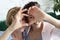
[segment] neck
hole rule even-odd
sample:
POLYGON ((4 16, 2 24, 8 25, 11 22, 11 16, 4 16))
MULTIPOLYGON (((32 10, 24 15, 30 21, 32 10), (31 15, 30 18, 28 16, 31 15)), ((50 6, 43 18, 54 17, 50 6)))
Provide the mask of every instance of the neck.
POLYGON ((33 31, 41 29, 40 28, 40 26, 37 26, 40 24, 34 24, 33 23, 32 28, 33 31))
POLYGON ((37 31, 37 30, 42 31, 43 29, 43 22, 39 22, 41 23, 33 24, 32 27, 33 32, 34 30, 37 31))

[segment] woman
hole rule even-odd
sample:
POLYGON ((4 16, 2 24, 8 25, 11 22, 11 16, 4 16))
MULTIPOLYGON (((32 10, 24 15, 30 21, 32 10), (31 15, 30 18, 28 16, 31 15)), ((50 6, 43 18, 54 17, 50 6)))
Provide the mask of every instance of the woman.
MULTIPOLYGON (((13 38, 13 40, 23 40, 23 39, 26 39, 26 40, 42 40, 43 39, 43 40, 50 40, 50 38, 54 31, 56 31, 56 28, 55 29, 53 25, 55 25, 57 28, 60 28, 59 25, 60 24, 60 21, 54 18, 44 12, 42 10, 38 8, 38 6, 37 6, 38 3, 35 2, 30 2, 30 3, 26 4, 27 7, 23 8, 23 9, 28 9, 28 11, 27 10, 23 10, 21 9, 17 13, 16 15, 13 16, 9 16, 9 15, 7 16, 8 18, 11 17, 11 19, 9 19, 9 21, 12 19, 12 20, 10 24, 8 23, 9 25, 8 25, 9 27, 7 28, 7 30, 4 32, 4 34, 1 36, 1 40, 7 40, 7 39, 12 34, 12 38, 13 38), (29 20, 28 20, 29 22, 27 23, 24 20, 22 20, 24 16, 28 17, 29 20), (28 35, 22 35, 22 32, 24 33, 25 32, 26 33, 27 32, 28 35), (48 22, 42 22, 40 20, 48 21, 48 22), (27 14, 25 12, 27 11, 27 14), (24 29, 27 29, 27 30, 24 30, 24 29), (42 36, 41 36, 41 33, 42 33, 42 36), (28 5, 30 5, 29 7, 28 5), (49 24, 48 22, 50 22, 49 24), (53 25, 50 25, 53 24, 53 25), (34 4, 32 5, 32 4, 34 4), (31 16, 33 16, 31 17, 31 16), (57 22, 59 22, 57 23, 57 22), (24 23, 22 24, 22 23, 24 23), (52 23, 50 24, 50 23, 52 23), (31 28, 29 29, 29 28, 31 28), (25 31, 23 32, 23 31, 25 31), (2 38, 2 37, 4 37, 2 38), (3 38, 5 38, 3 39, 3 38), (41 38, 43 38, 41 39, 41 38), (25 13, 25 14, 24 13, 25 13), (8 16, 9 16, 9 17, 8 16), (19 28, 19 29, 18 28, 19 28), (13 32, 13 33, 12 33, 13 32)), ((12 13, 9 11, 8 14, 9 12, 12 13)))
MULTIPOLYGON (((28 15, 32 15, 33 17, 32 18, 33 18, 33 21, 34 23, 31 25, 32 27, 31 27, 31 31, 29 33, 27 38, 27 40, 31 39, 30 40, 39 40, 40 39, 41 40, 40 36, 41 36, 41 33, 42 33, 42 38, 43 40, 50 40, 51 35, 54 34, 56 32, 58 33, 57 31, 58 31, 57 28, 60 29, 60 21, 47 14, 43 10, 41 10, 41 8, 39 8, 39 4, 37 2, 31 2, 25 5, 23 9, 28 9, 29 10, 23 13, 27 13, 28 15), (43 22, 40 24, 41 21, 40 20, 42 20, 45 21, 45 22, 43 22), (41 25, 41 26, 37 26, 37 25, 41 25), (37 20, 34 22, 34 20, 37 20), (46 22, 46 21, 48 21, 46 22), (52 23, 50 24, 50 23, 52 23), (54 24, 52 25, 52 24, 54 24), (55 27, 56 26, 56 28, 55 27), (42 29, 42 28, 44 28, 42 29), (37 31, 37 30, 39 30, 37 31), (34 33, 36 33, 34 34, 34 33), (28 12, 28 13, 27 12, 28 12), (39 21, 40 21, 40 22, 39 21), (49 23, 48 23, 49 22, 49 23), (53 25, 54 25, 54 26, 53 25), (41 31, 42 30, 42 31, 41 31), (37 36, 37 37, 36 37, 37 36)), ((57 34, 56 35, 57 35, 57 34)))
MULTIPOLYGON (((19 35, 21 35, 21 36, 19 36, 19 37, 21 37, 20 40, 24 40, 22 39, 22 31, 24 26, 28 26, 28 24, 27 23, 24 23, 24 21, 22 21, 22 18, 23 16, 29 16, 25 14, 21 14, 23 11, 26 11, 26 10, 22 10, 22 9, 20 9, 20 7, 15 7, 9 10, 7 15, 7 20, 6 20, 7 25, 9 26, 6 31, 3 33, 2 36, 0 37, 0 40, 8 40, 8 38, 12 34, 12 38, 13 38, 13 40, 18 40, 18 37, 16 39, 15 34, 16 34, 16 31, 19 32, 19 35), (20 30, 17 29, 20 28, 20 30), (22 22, 20 22, 21 20, 22 22), (13 36, 14 35, 14 37, 13 36), (20 17, 19 17, 20 16, 20 17), (23 27, 22 26, 23 26, 23 27), (21 27, 21 28, 20 27, 21 27), (16 31, 15 30, 16 30, 16 31), (14 31, 15 31, 15 32, 14 31), (14 38, 15 37, 15 38, 14 38)), ((17 35, 18 36, 18 34, 17 35)))

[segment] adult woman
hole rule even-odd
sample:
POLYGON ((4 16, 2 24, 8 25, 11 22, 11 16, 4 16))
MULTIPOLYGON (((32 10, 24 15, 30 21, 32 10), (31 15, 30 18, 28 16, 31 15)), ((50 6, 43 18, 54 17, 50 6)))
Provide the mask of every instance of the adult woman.
MULTIPOLYGON (((30 40, 41 40, 40 36, 41 36, 41 33, 42 33, 42 38, 43 40, 50 40, 50 38, 53 33, 56 33, 54 31, 59 31, 56 28, 59 28, 60 29, 60 21, 47 14, 41 8, 39 8, 39 4, 37 2, 34 3, 34 2, 31 2, 27 4, 24 6, 24 9, 28 9, 28 14, 27 11, 25 13, 27 13, 28 15, 32 15, 33 17, 32 17, 34 20, 32 21, 37 20, 32 25, 31 31, 29 32, 28 37, 27 37, 28 39, 27 40, 31 39, 30 40), (40 22, 42 22, 40 20, 47 21, 47 22, 43 22, 41 23, 41 26, 37 26, 37 25, 40 25, 40 22), (53 24, 52 26, 51 24, 53 24), (55 25, 54 27, 53 25, 55 25), (57 27, 55 28, 55 26, 57 27), (50 22, 48 23, 48 22, 50 22), (50 24, 50 23, 52 23, 50 24), (44 28, 42 29, 42 28, 44 28), (41 31, 41 30, 43 30, 41 31), (34 34, 34 33, 36 33, 34 34), (36 36, 38 36, 36 37, 36 36), (40 22, 39 21, 40 21, 40 22), (38 23, 37 23, 38 22, 38 23), (28 38, 29 37, 29 38, 28 38)), ((57 33, 58 33, 58 32, 57 33)))
MULTIPOLYGON (((53 31, 55 31, 55 29, 53 25, 55 25, 57 28, 60 28, 59 26, 59 24, 56 24, 56 22, 59 22, 59 21, 57 21, 57 19, 55 19, 44 12, 41 9, 39 9, 37 3, 36 2, 31 2, 26 5, 27 7, 24 8, 22 9, 25 9, 25 8, 28 9, 28 11, 27 10, 24 10, 24 11, 23 10, 21 11, 20 9, 18 13, 12 17, 10 16, 13 22, 12 23, 11 25, 10 28, 7 29, 7 31, 5 31, 5 33, 6 35, 4 36, 4 34, 2 35, 1 40, 2 40, 2 37, 5 38, 7 40, 8 37, 12 33, 12 37, 15 37, 13 40, 23 40, 24 39, 24 37, 22 37, 23 36, 22 33, 24 30, 26 26, 28 26, 28 28, 27 29, 30 31, 28 32, 28 35, 25 35, 25 36, 27 40, 42 40, 43 39, 43 40, 49 40, 52 33, 53 33, 53 31), (29 20, 29 22, 27 23, 27 25, 26 25, 25 21, 23 21, 21 22, 22 19, 23 17, 23 15, 28 17, 29 20), (15 31, 16 32, 16 37, 15 36, 13 36, 14 34, 12 32, 17 29, 18 31, 17 32, 15 31), (42 20, 48 21, 48 22, 39 22, 41 18, 42 20), (24 12, 25 13, 25 11, 27 11, 28 12, 28 14, 24 14, 22 15, 21 13, 23 13, 24 12), (42 39, 40 37, 42 32, 42 39), (29 26, 31 27, 30 30, 29 30, 29 26), (49 24, 52 23, 53 25, 49 24), (27 6, 27 5, 30 5, 30 6, 27 6), (15 18, 15 19, 12 19, 12 18, 15 18), (23 25, 22 25, 22 22, 23 22, 23 25), (52 20, 54 20, 53 22, 52 20), (18 28, 20 28, 19 30, 18 28), (32 17, 29 17, 32 16, 32 17), (45 19, 48 19, 48 20, 45 19), (50 23, 47 23, 50 22, 50 23), (16 20, 14 21, 14 20, 16 20), (33 21, 33 20, 35 20, 33 21), (40 24, 40 23, 42 23, 40 24), (28 25, 28 24, 30 24, 28 25), (8 29, 10 29, 8 30, 8 29), (8 31, 10 31, 8 32, 8 31), (18 38, 18 37, 20 37, 18 38), (33 4, 33 5, 32 5, 33 4), (23 12, 22 11, 23 11, 23 12), (56 21, 56 22, 55 21, 56 21), (23 27, 22 26, 23 26, 23 27), (8 35, 7 34, 8 34, 8 35), (7 37, 6 36, 7 36, 7 37)), ((26 31, 25 31, 26 32, 26 31)), ((4 39, 3 40, 4 40, 4 39)))
MULTIPOLYGON (((54 18, 53 17, 45 13, 45 12, 40 9, 38 7, 34 6, 34 7, 32 7, 29 9, 30 15, 32 15, 35 16, 36 20, 39 20, 39 19, 44 20, 45 22, 43 22, 42 38, 43 38, 43 40, 50 40, 51 36, 54 35, 58 36, 60 38, 60 34, 59 33, 60 33, 60 20, 58 20, 54 18), (53 24, 52 26, 51 24, 53 24), (51 24, 48 24, 51 23, 51 24), (37 14, 37 13, 39 13, 37 14), (39 15, 37 16, 37 15, 39 15), (48 22, 50 22, 48 23, 48 22), (45 26, 45 28, 44 27, 45 26), (44 37, 46 37, 44 38, 44 37), (54 26, 53 26, 54 25, 54 26), (56 28, 55 28, 56 27, 56 28)), ((35 40, 35 39, 32 38, 33 33, 31 34, 31 33, 29 35, 31 35, 30 38, 31 40, 35 40), (32 38, 32 39, 31 38, 32 38)), ((35 32, 36 33, 36 32, 35 32)), ((37 40, 37 39, 36 40, 37 40)))
MULTIPOLYGON (((22 28, 20 28, 21 30, 19 30, 19 34, 21 34, 21 38, 20 39, 22 40, 22 29, 23 27, 20 26, 27 26, 29 25, 23 21, 24 22, 19 22, 21 21, 23 16, 28 16, 25 14, 24 13, 22 17, 21 11, 22 12, 27 10, 23 10, 19 8, 21 7, 15 7, 11 9, 8 11, 7 17, 7 21, 6 21, 8 26, 9 26, 5 32, 4 32, 0 38, 0 40, 7 40, 10 35, 12 34, 13 40, 18 40, 18 36, 16 39, 15 35, 13 38, 13 33, 14 35, 16 31, 14 30, 16 30, 20 27, 22 28), (19 16, 20 16, 20 17, 19 18, 19 16), (15 31, 15 32, 14 33, 14 31, 15 31), (14 37, 15 37, 15 38, 14 39, 14 37)), ((20 37, 20 36, 19 35, 19 37, 20 37)))

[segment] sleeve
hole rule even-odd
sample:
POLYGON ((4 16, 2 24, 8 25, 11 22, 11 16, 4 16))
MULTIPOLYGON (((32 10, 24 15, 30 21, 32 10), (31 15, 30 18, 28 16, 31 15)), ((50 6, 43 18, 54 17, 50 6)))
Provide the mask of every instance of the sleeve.
POLYGON ((45 21, 45 31, 49 33, 51 34, 49 35, 54 35, 60 37, 60 29, 57 28, 53 25, 49 23, 46 23, 45 21))
POLYGON ((47 22, 44 22, 43 34, 44 39, 49 40, 47 39, 55 40, 59 40, 60 38, 60 29, 57 28, 53 25, 47 22))
POLYGON ((56 28, 55 27, 52 31, 52 36, 54 36, 58 38, 60 38, 60 29, 56 28))
POLYGON ((44 22, 44 24, 43 31, 49 33, 55 28, 55 26, 47 22, 44 22))
POLYGON ((51 36, 52 32, 52 30, 56 27, 51 24, 47 22, 44 22, 42 33, 42 36, 43 40, 49 40, 51 36))
POLYGON ((60 40, 60 29, 56 28, 53 28, 51 32, 51 39, 54 40, 60 40))
MULTIPOLYGON (((4 32, 5 31, 0 31, 0 37, 4 32)), ((12 36, 11 35, 8 39, 8 40, 12 40, 12 36)))

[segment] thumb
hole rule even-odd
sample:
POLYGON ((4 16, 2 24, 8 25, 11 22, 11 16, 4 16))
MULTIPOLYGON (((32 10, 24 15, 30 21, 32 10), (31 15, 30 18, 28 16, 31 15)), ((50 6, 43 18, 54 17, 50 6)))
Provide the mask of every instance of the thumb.
POLYGON ((30 26, 26 23, 21 26, 30 26))
POLYGON ((41 33, 43 29, 43 21, 41 21, 40 28, 41 33))

